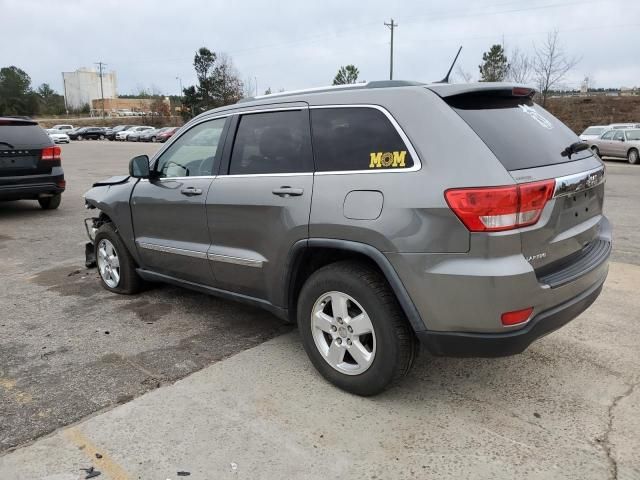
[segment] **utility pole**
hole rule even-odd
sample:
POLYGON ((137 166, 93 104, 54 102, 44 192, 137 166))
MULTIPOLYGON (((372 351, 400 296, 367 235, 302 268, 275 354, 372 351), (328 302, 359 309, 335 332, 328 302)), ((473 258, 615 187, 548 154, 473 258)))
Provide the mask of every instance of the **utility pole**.
POLYGON ((390 75, 389 79, 393 81, 393 57, 394 35, 394 28, 398 27, 398 23, 394 23, 394 21, 392 17, 390 23, 384 23, 384 25, 388 27, 390 30, 391 37, 390 46, 390 75))
POLYGON ((102 118, 104 122, 105 113, 104 108, 104 102, 103 81, 103 67, 108 65, 102 62, 96 62, 95 64, 99 66, 100 83, 101 93, 101 102, 102 118))
POLYGON ((176 76, 176 80, 178 81, 179 85, 179 95, 180 99, 182 99, 183 93, 182 81, 180 77, 178 76, 176 76))

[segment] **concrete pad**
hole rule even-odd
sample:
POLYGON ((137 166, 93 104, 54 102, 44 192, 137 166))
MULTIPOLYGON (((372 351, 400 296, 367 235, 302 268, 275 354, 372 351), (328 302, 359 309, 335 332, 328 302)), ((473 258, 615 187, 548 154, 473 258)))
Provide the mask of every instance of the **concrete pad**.
POLYGON ((573 479, 640 478, 640 431, 638 421, 640 366, 640 297, 630 294, 640 280, 640 267, 613 263, 604 292, 592 308, 565 328, 537 342, 523 355, 501 359, 454 359, 421 356, 411 374, 398 386, 376 398, 361 398, 341 392, 321 379, 307 360, 296 332, 281 336, 204 369, 172 385, 160 388, 0 458, 0 478, 63 480, 82 478, 79 468, 93 466, 102 472, 100 479, 177 479, 177 471, 189 471, 189 479, 260 478, 326 479, 330 478, 415 479, 573 479))

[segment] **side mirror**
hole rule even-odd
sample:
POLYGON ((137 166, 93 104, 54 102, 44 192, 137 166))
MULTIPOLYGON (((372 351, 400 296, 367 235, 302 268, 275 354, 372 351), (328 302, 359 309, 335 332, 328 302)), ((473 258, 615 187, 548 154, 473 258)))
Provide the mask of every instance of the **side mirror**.
POLYGON ((625 142, 625 138, 623 137, 621 138, 620 139, 621 142, 625 142))
POLYGON ((146 155, 141 155, 135 157, 130 160, 129 165, 129 175, 134 178, 149 178, 150 174, 149 157, 146 155))

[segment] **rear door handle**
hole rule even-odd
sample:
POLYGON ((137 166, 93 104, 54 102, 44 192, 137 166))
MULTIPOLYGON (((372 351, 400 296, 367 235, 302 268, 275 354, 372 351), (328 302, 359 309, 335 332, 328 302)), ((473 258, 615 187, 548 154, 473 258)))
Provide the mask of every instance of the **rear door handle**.
POLYGON ((275 188, 272 192, 275 196, 276 195, 283 197, 298 196, 302 196, 305 191, 301 188, 295 188, 288 186, 283 186, 279 188, 275 188))
POLYGON ((193 196, 200 195, 203 193, 202 189, 197 188, 193 187, 186 187, 188 188, 183 188, 181 191, 182 194, 188 196, 193 196))

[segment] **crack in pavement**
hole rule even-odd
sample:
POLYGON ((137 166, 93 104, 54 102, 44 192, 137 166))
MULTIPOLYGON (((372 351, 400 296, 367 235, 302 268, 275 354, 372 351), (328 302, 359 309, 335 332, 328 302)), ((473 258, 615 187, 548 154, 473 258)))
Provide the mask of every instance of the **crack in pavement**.
POLYGON ((628 387, 625 392, 615 397, 614 398, 611 404, 608 408, 608 423, 605 431, 601 438, 601 445, 606 455, 609 466, 611 480, 618 480, 618 463, 612 453, 612 446, 609 438, 613 428, 613 419, 614 421, 613 413, 619 402, 631 395, 636 387, 640 384, 640 382, 629 384, 627 384, 628 387))

